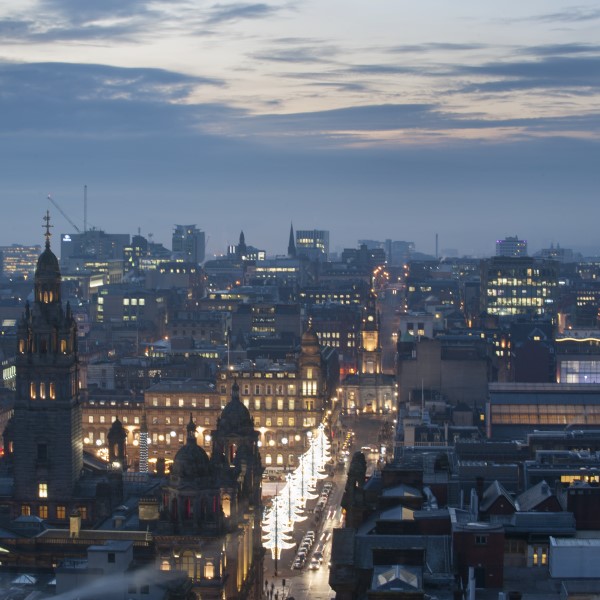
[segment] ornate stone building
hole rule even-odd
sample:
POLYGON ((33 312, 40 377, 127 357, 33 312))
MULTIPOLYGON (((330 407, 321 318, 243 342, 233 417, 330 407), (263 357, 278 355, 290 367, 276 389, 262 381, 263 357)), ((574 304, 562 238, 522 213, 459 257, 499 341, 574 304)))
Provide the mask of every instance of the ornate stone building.
POLYGON ((343 407, 348 413, 388 413, 396 410, 396 386, 394 376, 382 373, 382 349, 380 341, 380 319, 377 307, 375 294, 371 293, 367 303, 363 310, 360 335, 359 362, 358 373, 349 375, 341 383, 343 407))
POLYGON ((222 412, 212 436, 212 453, 211 457, 196 443, 196 426, 191 417, 187 427, 187 442, 176 454, 167 483, 162 489, 159 511, 159 518, 154 537, 162 570, 182 570, 188 573, 194 584, 194 591, 203 599, 248 599, 261 597, 263 552, 261 538, 261 485, 262 467, 258 444, 259 433, 255 431, 249 411, 240 401, 238 385, 233 385, 231 399, 222 412))
POLYGON ((36 516, 51 523, 66 524, 72 511, 77 510, 86 524, 108 515, 113 504, 121 502, 118 483, 109 471, 91 473, 83 467, 82 415, 79 394, 79 368, 76 326, 69 304, 64 309, 61 300, 61 275, 57 258, 50 248, 50 225, 47 213, 45 250, 38 259, 34 282, 34 300, 31 306, 27 303, 17 328, 16 389, 14 414, 4 431, 5 456, 2 466, 0 492, 0 517, 6 521, 21 516, 36 516))

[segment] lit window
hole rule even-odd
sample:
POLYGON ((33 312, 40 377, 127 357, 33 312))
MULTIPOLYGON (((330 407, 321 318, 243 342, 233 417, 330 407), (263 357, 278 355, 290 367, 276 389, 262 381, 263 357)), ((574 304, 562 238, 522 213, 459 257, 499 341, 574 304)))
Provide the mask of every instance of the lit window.
POLYGON ((41 498, 47 498, 48 496, 48 484, 46 483, 39 483, 38 488, 38 497, 41 498))
POLYGON ((30 398, 32 399, 36 399, 37 396, 36 391, 36 385, 34 381, 30 382, 30 398))
POLYGON ((43 519, 47 519, 48 517, 48 506, 46 505, 40 505, 38 511, 38 516, 43 519))
POLYGON ((66 508, 64 505, 60 505, 56 507, 56 515, 57 519, 65 519, 66 517, 66 508))

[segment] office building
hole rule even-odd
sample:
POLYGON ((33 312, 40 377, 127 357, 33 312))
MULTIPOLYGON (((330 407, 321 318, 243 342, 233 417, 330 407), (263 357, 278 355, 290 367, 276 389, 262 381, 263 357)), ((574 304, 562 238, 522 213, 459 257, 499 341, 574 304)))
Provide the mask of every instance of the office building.
POLYGON ((516 236, 512 237, 508 236, 502 240, 496 240, 496 256, 511 257, 520 257, 527 256, 527 240, 521 240, 516 236))
POLYGON ((304 256, 312 260, 323 262, 328 260, 329 254, 329 231, 325 230, 313 230, 296 230, 296 256, 304 256))
POLYGON ((480 301, 481 312, 486 312, 491 315, 504 316, 529 315, 530 316, 551 314, 555 312, 555 299, 558 282, 558 262, 550 260, 543 260, 526 257, 511 257, 497 256, 481 262, 480 279, 481 288, 480 301))
POLYGON ((205 258, 205 233, 194 225, 176 225, 172 238, 172 250, 175 255, 181 258, 185 261, 199 264, 204 262, 205 258))
POLYGON ((33 274, 41 249, 40 245, 29 246, 25 246, 17 244, 0 247, 0 271, 5 277, 12 278, 22 277, 27 278, 33 274))

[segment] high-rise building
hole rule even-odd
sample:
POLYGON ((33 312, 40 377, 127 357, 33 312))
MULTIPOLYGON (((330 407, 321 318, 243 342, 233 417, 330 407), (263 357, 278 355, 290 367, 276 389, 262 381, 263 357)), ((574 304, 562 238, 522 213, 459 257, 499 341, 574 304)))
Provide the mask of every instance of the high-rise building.
POLYGON ((184 260, 200 264, 204 262, 205 258, 205 233, 194 225, 176 225, 172 238, 172 249, 173 253, 181 254, 184 260))
POLYGON ((541 260, 524 256, 520 257, 511 257, 497 256, 481 262, 480 284, 481 288, 480 298, 481 304, 481 311, 493 315, 503 316, 520 315, 542 315, 554 312, 554 304, 558 281, 558 262, 551 260, 541 260))
POLYGON ((513 257, 518 257, 527 256, 527 240, 521 240, 516 236, 512 237, 508 236, 502 240, 496 240, 496 256, 513 257))
POLYGON ((33 274, 41 248, 39 245, 31 246, 25 246, 17 244, 0 247, 0 270, 3 275, 7 277, 27 277, 33 274))
POLYGON ((298 256, 305 256, 312 260, 326 261, 329 256, 329 230, 296 230, 296 252, 298 256))

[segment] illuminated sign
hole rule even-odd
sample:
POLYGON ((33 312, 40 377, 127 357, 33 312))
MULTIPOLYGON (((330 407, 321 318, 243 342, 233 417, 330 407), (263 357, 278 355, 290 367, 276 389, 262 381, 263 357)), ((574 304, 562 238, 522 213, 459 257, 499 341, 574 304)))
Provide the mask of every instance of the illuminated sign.
POLYGON ((71 242, 72 240, 72 239, 69 234, 65 234, 64 236, 63 234, 62 241, 65 242, 71 242))

